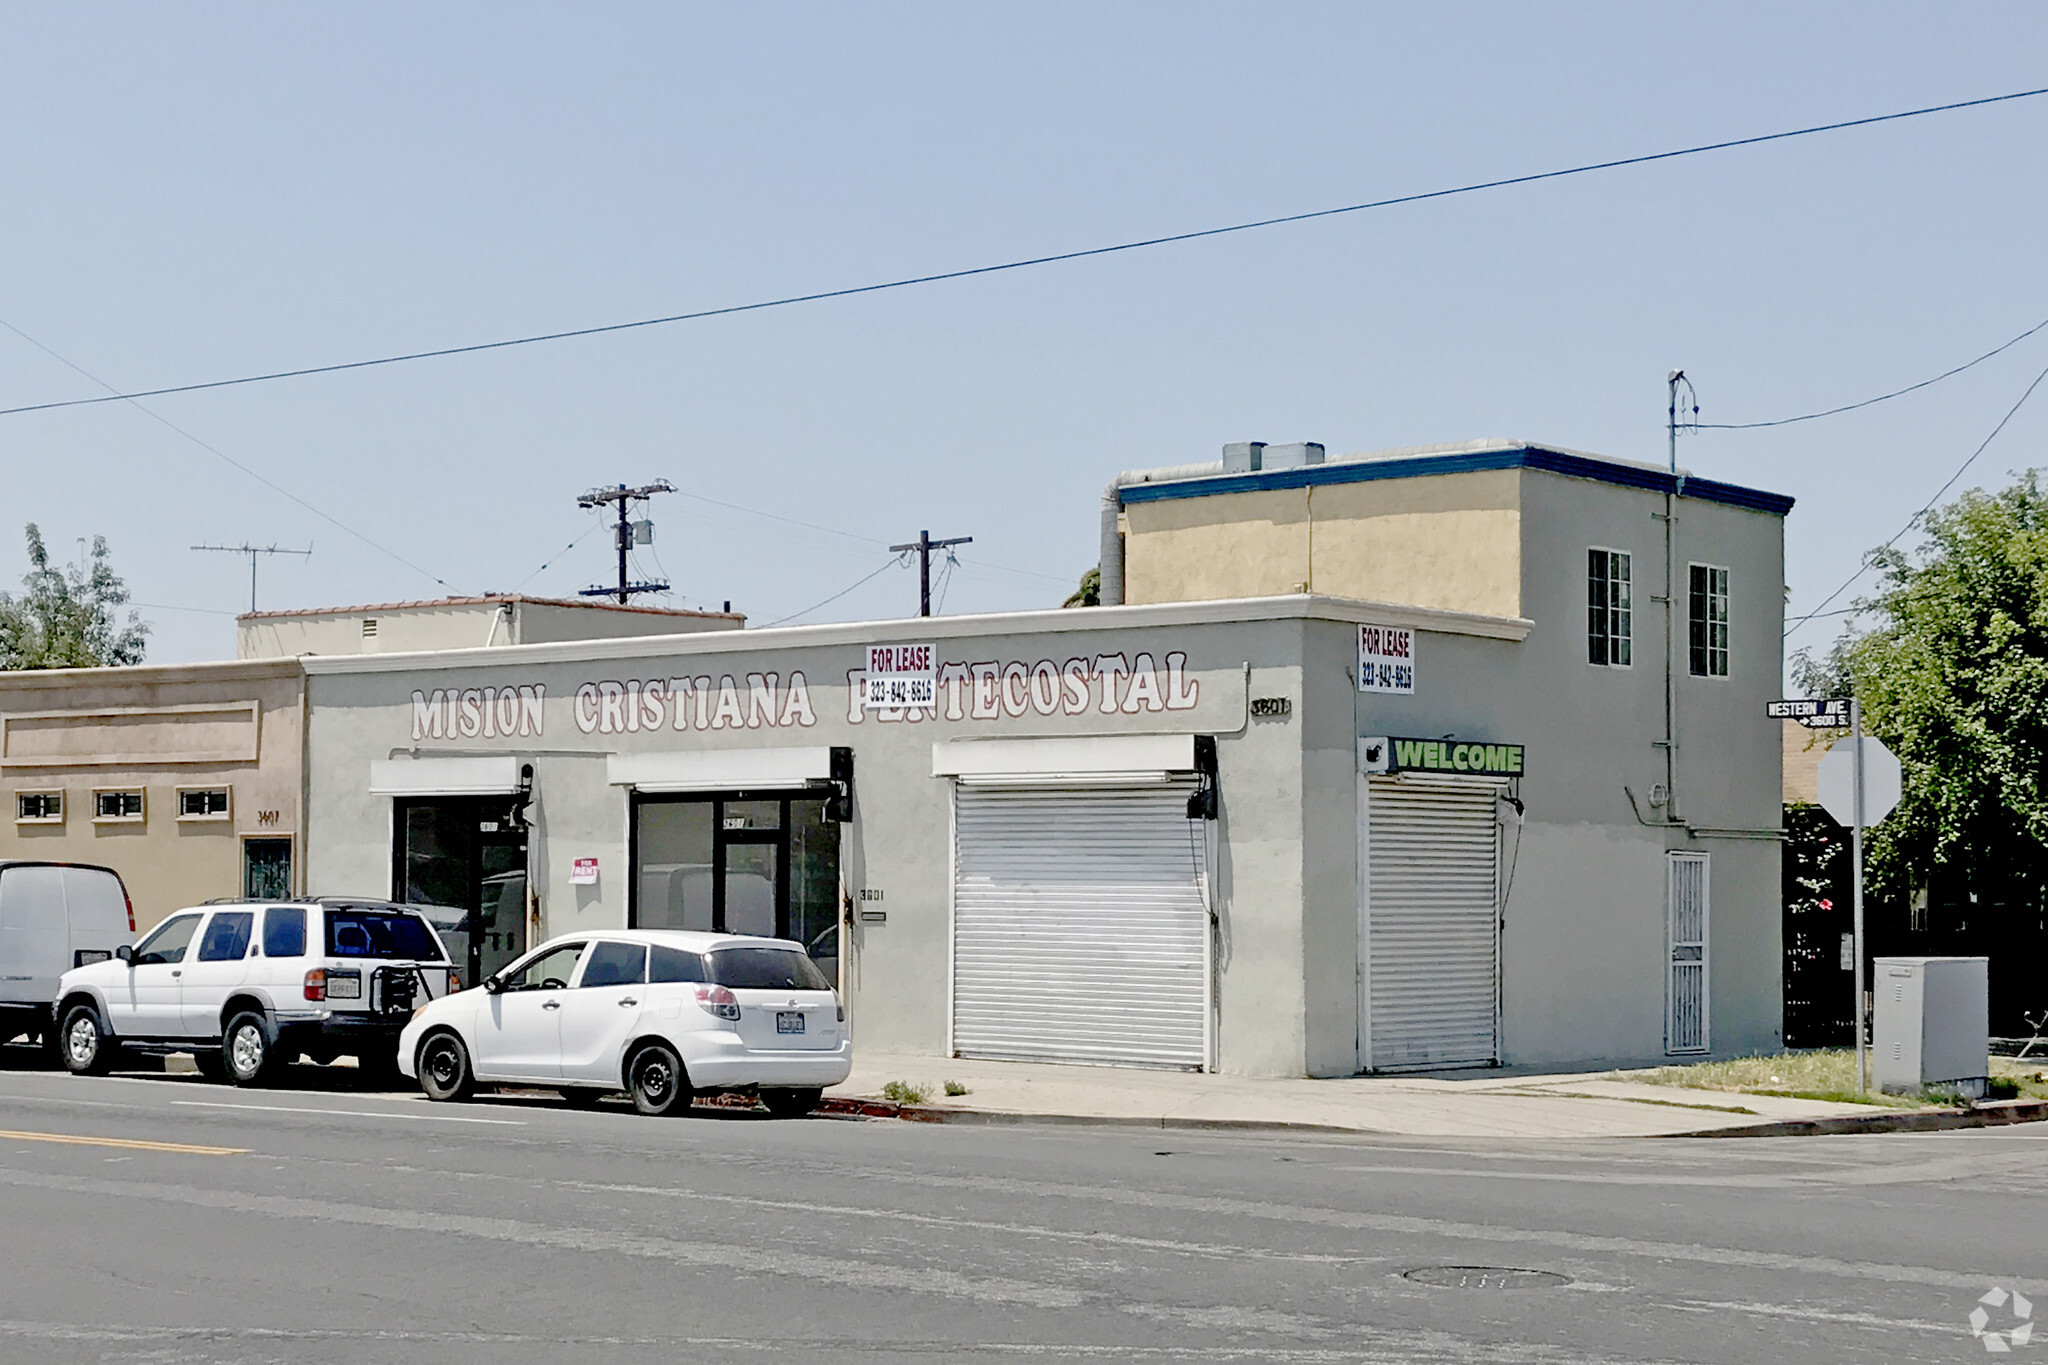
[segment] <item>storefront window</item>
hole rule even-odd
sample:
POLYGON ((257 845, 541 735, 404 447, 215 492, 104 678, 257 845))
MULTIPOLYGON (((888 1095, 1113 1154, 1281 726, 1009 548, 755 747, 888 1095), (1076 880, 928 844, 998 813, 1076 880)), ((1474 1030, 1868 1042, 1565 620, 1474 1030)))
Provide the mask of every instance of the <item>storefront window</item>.
POLYGON ((637 807, 636 896, 634 923, 639 928, 710 930, 713 926, 714 819, 715 803, 704 801, 642 801, 637 807))
POLYGON ((630 920, 635 927, 704 930, 786 938, 801 942, 826 976, 836 979, 838 959, 839 827, 826 819, 823 797, 735 794, 733 798, 649 796, 635 801, 634 903, 630 920))
POLYGON ((511 818, 504 798, 450 797, 401 802, 396 813, 398 830, 393 873, 394 899, 416 907, 435 925, 453 960, 466 966, 467 979, 477 980, 500 969, 526 950, 528 915, 526 828, 511 818))
POLYGON ((835 980, 838 956, 839 882, 839 825, 824 819, 825 803, 822 799, 792 799, 790 805, 790 852, 789 937, 803 943, 826 976, 835 980))

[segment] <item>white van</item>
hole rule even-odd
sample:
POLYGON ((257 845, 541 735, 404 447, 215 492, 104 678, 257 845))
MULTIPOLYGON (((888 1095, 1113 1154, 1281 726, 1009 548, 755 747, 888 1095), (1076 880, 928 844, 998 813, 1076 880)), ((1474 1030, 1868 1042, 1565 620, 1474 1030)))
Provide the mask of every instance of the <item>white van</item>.
POLYGON ((74 967, 111 959, 134 935, 133 907, 118 873, 106 867, 29 861, 0 861, 0 1043, 24 1034, 41 1036, 46 1043, 54 1044, 54 1012, 61 975, 74 967))

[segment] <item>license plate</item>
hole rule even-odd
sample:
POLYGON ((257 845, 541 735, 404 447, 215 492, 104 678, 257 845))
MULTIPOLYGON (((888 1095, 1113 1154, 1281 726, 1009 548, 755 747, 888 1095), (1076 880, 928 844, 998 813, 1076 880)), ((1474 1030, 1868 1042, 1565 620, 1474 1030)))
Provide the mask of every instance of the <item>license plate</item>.
POLYGON ((778 1034, 800 1034, 805 1032, 805 1015, 800 1011, 778 1011, 776 1017, 776 1026, 778 1034))

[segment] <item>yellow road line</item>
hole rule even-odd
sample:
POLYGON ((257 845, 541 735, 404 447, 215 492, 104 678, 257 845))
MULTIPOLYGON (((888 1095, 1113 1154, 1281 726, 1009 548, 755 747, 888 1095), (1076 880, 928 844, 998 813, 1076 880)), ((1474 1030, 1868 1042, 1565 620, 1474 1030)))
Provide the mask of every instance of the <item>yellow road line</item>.
POLYGON ((23 1141, 92 1146, 156 1152, 210 1156, 244 1155, 251 1149, 245 1149, 85 1135, 6 1130, 0 1130, 0 1141, 23 1141))

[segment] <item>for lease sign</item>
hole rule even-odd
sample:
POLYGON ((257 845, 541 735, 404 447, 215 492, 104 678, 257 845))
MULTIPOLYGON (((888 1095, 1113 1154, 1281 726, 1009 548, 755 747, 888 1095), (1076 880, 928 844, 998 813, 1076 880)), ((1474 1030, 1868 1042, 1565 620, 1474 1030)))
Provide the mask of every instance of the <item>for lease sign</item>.
POLYGON ((936 657, 934 644, 870 644, 864 684, 863 705, 868 710, 897 709, 929 710, 936 705, 936 657))
POLYGON ((1358 686, 1360 691, 1411 694, 1415 691, 1415 650, 1414 631, 1409 628, 1366 624, 1359 627, 1358 648, 1358 686))

